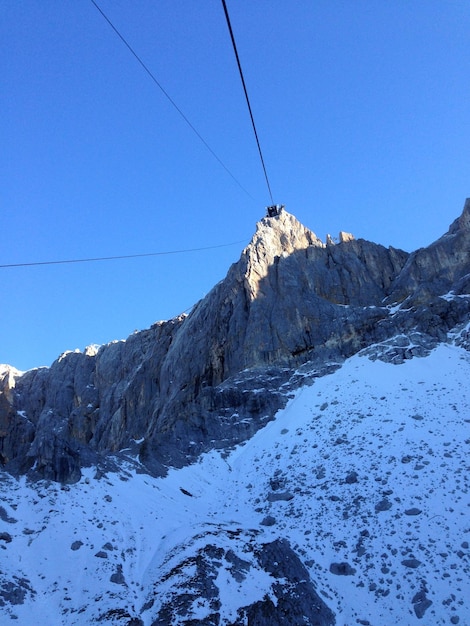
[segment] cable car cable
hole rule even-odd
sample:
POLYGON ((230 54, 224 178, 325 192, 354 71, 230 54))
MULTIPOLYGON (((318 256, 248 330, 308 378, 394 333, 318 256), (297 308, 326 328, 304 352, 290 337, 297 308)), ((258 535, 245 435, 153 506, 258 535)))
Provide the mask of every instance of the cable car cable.
POLYGON ((237 184, 250 198, 256 202, 254 198, 243 186, 214 151, 194 126, 188 118, 161 84, 140 57, 99 6, 94 0, 90 0, 102 16, 146 72, 183 119, 204 145, 207 149, 237 184))
POLYGON ((7 264, 0 264, 0 269, 11 268, 37 266, 66 264, 103 261, 148 257, 178 254, 209 250, 232 246, 245 242, 245 239, 227 244, 223 244, 204 247, 168 251, 125 255, 120 255, 104 257, 85 258, 35 262, 17 263, 7 264))
POLYGON ((227 7, 225 0, 222 0, 223 7, 235 55, 241 79, 246 99, 253 128, 264 173, 272 205, 274 205, 274 202, 268 177, 262 152, 256 128, 253 114, 248 95, 248 93, 238 53, 234 35, 227 7))

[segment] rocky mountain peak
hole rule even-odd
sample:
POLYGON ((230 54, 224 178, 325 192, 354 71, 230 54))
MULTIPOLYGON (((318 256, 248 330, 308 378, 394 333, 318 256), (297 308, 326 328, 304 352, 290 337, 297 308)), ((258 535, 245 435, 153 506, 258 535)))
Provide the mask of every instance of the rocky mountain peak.
POLYGON ((329 234, 327 234, 326 238, 326 242, 328 246, 334 245, 339 242, 340 243, 344 243, 346 242, 355 240, 355 238, 353 234, 345 232, 346 231, 340 231, 337 239, 336 239, 329 234))
POLYGON ((22 372, 13 367, 9 365, 4 364, 0 364, 0 393, 4 395, 7 401, 11 401, 13 395, 13 391, 16 383, 16 379, 21 376, 22 372))
POLYGON ((460 231, 466 230, 470 230, 470 198, 467 198, 464 207, 462 214, 452 223, 449 229, 448 234, 455 234, 460 231))
POLYGON ((164 473, 169 466, 182 466, 197 459, 200 454, 214 448, 226 448, 249 438, 286 402, 285 391, 299 385, 304 378, 328 371, 359 351, 375 345, 383 346, 392 361, 399 362, 424 352, 446 338, 446 333, 469 317, 470 299, 462 296, 470 293, 470 203, 467 199, 462 215, 454 222, 446 236, 412 254, 342 234, 337 245, 326 244, 285 210, 257 222, 255 235, 225 276, 188 315, 154 325, 149 329, 133 334, 125 341, 87 349, 84 353, 65 353, 50 367, 21 373, 7 367, 0 370, 0 461, 11 473, 34 471, 37 476, 68 483, 79 479, 83 465, 106 459, 120 450, 131 448, 150 473, 164 473))
POLYGON ((273 217, 265 217, 257 223, 255 233, 251 241, 242 254, 241 261, 245 260, 246 264, 246 279, 250 289, 250 296, 253 300, 258 294, 260 281, 268 275, 269 268, 275 264, 277 258, 285 258, 297 251, 304 250, 310 246, 325 247, 323 243, 314 233, 299 222, 293 215, 282 209, 279 214, 273 217))
POLYGON ((408 306, 425 304, 432 297, 445 295, 450 292, 457 294, 468 294, 470 289, 470 199, 467 199, 461 214, 450 226, 448 232, 425 248, 421 248, 410 254, 408 259, 401 273, 394 282, 393 290, 387 302, 401 302, 406 300, 408 306))
POLYGON ((189 313, 131 335, 127 340, 62 354, 50 367, 23 372, 0 364, 0 465, 1 473, 0 546, 8 556, 0 574, 0 608, 19 623, 33 624, 45 605, 42 598, 49 593, 47 622, 82 624, 210 624, 280 626, 301 624, 376 623, 377 614, 391 616, 388 623, 407 624, 429 612, 432 623, 459 623, 468 591, 462 583, 469 548, 465 535, 465 462, 469 397, 467 386, 470 345, 470 201, 442 238, 411 254, 343 234, 324 243, 283 209, 258 223, 254 237, 222 280, 189 313), (360 603, 352 611, 342 609, 360 590, 360 603), (31 481, 16 481, 6 474, 27 474, 31 481), (48 481, 78 484, 60 488, 48 481), (439 583, 435 572, 446 571, 439 583))
POLYGON ((301 250, 313 245, 324 247, 325 244, 316 236, 316 234, 299 222, 295 216, 282 209, 279 214, 273 217, 263 217, 256 225, 256 230, 250 243, 244 251, 264 250, 267 258, 273 260, 275 256, 286 256, 293 253, 297 250, 301 250))

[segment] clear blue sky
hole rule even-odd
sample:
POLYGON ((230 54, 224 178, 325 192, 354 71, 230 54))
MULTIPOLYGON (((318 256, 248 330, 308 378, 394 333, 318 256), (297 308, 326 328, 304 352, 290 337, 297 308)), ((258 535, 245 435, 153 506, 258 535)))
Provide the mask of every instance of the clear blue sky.
MULTIPOLYGON (((174 317, 205 295, 224 275, 251 237, 269 199, 220 0, 99 0, 100 5, 184 113, 250 195, 241 189, 205 148, 88 0, 3 0, 0 9, 0 146, 0 264, 133 254, 204 247, 243 241, 231 247, 184 254, 86 264, 0 269, 1 290, 0 361, 24 369, 50 364, 61 352, 122 338, 159 320, 174 317)), ((373 241, 411 251, 438 238, 461 211, 470 190, 470 3, 463 0, 227 0, 275 202, 281 203, 322 239, 343 229, 373 241)))

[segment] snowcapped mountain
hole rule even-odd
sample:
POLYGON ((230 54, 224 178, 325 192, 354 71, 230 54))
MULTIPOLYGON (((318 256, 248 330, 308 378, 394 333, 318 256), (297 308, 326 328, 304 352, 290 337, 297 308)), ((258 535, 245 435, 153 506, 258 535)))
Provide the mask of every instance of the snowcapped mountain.
POLYGON ((6 365, 0 369, 0 456, 4 466, 0 488, 0 622, 33 626, 40 619, 50 625, 112 624, 117 626, 198 625, 350 625, 470 624, 470 512, 468 452, 470 439, 470 204, 468 199, 462 214, 436 243, 411 254, 343 236, 340 244, 324 243, 287 213, 260 221, 254 238, 225 277, 187 317, 161 323, 122 342, 61 356, 51 367, 21 373, 6 365))

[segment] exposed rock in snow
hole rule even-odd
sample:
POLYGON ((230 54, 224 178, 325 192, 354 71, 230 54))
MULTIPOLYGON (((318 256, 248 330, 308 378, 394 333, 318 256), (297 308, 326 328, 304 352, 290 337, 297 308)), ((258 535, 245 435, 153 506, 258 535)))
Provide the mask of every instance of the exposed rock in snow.
POLYGON ((470 398, 470 354, 463 348, 447 342, 430 351, 426 357, 411 358, 398 365, 368 358, 365 351, 345 361, 341 367, 288 394, 286 407, 248 441, 229 451, 215 450, 200 456, 198 462, 154 479, 135 459, 117 461, 115 473, 88 468, 80 481, 68 486, 46 481, 32 481, 2 473, 0 483, 0 533, 9 539, 0 542, 0 622, 35 626, 38 614, 45 623, 72 626, 112 625, 173 626, 214 624, 218 626, 316 624, 391 624, 405 626, 421 623, 437 626, 470 622, 469 478, 468 465, 470 398), (268 498, 269 494, 290 494, 288 498, 268 498), (384 501, 392 506, 375 506, 384 501))

